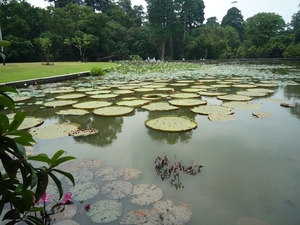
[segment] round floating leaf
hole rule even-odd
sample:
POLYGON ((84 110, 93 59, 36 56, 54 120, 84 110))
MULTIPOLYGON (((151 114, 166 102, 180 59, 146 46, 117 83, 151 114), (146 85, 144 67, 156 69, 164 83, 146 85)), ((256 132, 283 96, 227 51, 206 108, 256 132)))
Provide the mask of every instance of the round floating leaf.
POLYGON ((198 114, 208 115, 211 114, 223 114, 227 115, 235 113, 234 112, 234 110, 230 108, 222 106, 212 105, 208 105, 206 106, 200 106, 192 108, 191 111, 198 114))
POLYGON ((179 205, 173 205, 173 204, 172 200, 168 200, 164 201, 160 200, 162 201, 157 201, 153 206, 153 210, 158 212, 158 213, 163 220, 164 224, 180 225, 185 224, 191 220, 192 216, 192 212, 188 206, 186 204, 182 203, 179 205))
POLYGON ((128 167, 124 169, 124 180, 129 180, 131 179, 138 178, 141 173, 141 170, 139 170, 134 168, 128 167))
POLYGON ((78 103, 73 105, 74 108, 83 109, 94 109, 102 107, 104 107, 112 105, 112 103, 111 102, 103 101, 86 101, 88 102, 84 102, 78 103))
POLYGON ((94 91, 84 92, 89 95, 95 95, 104 94, 108 94, 112 92, 109 90, 95 90, 97 91, 94 91))
POLYGON ((75 93, 73 94, 69 94, 57 96, 54 98, 59 99, 66 100, 75 99, 82 98, 86 96, 85 94, 79 93, 75 93))
POLYGON ((96 91, 96 89, 92 88, 79 88, 75 90, 77 91, 75 92, 85 92, 96 91))
POLYGON ((135 100, 139 99, 136 97, 125 97, 121 99, 124 101, 128 101, 135 100))
POLYGON ((171 83, 168 85, 173 86, 178 86, 179 87, 183 86, 187 86, 190 84, 186 83, 171 83))
POLYGON ((150 102, 149 100, 137 99, 138 100, 122 101, 115 103, 120 106, 138 107, 144 105, 148 104, 150 102))
POLYGON ((94 135, 98 133, 98 130, 96 129, 91 128, 87 128, 85 129, 78 129, 70 131, 68 135, 71 136, 76 137, 85 136, 83 137, 94 135))
POLYGON ((261 84, 256 84, 257 87, 278 87, 278 84, 274 84, 268 83, 270 84, 266 83, 259 83, 261 84))
POLYGON ((132 90, 138 87, 134 86, 121 86, 119 87, 118 88, 118 89, 123 90, 132 90))
POLYGON ((127 225, 136 224, 146 224, 157 225, 162 224, 162 222, 157 211, 148 209, 137 209, 139 210, 134 210, 130 212, 127 213, 121 217, 119 223, 122 224, 129 224, 127 225))
POLYGON ((52 225, 79 225, 81 224, 73 220, 67 219, 68 220, 63 220, 55 223, 52 225))
POLYGON ((134 91, 139 92, 150 92, 156 90, 153 88, 135 88, 134 91))
POLYGON ((231 115, 224 114, 220 114, 212 113, 214 114, 209 114, 208 117, 209 120, 213 121, 222 122, 226 122, 230 120, 235 120, 235 116, 231 115))
POLYGON ((188 106, 186 107, 190 106, 205 105, 207 104, 207 102, 200 99, 173 99, 175 100, 171 100, 168 102, 172 105, 179 106, 188 106))
POLYGON ((144 95, 143 94, 142 99, 149 100, 161 100, 162 98, 162 96, 158 94, 145 94, 147 95, 144 95))
POLYGON ((12 98, 14 102, 24 101, 29 99, 32 97, 28 96, 13 96, 12 98))
POLYGON ((97 115, 104 116, 120 116, 128 114, 134 111, 134 108, 125 106, 108 106, 110 107, 105 107, 94 110, 93 113, 97 115))
POLYGON ((214 87, 206 85, 193 85, 195 86, 191 86, 191 88, 200 89, 210 89, 214 88, 214 87))
POLYGON ((183 92, 195 93, 199 92, 199 89, 198 88, 184 88, 180 90, 183 92))
MULTIPOLYGON (((73 171, 72 174, 74 178, 76 185, 79 183, 83 183, 92 181, 92 180, 94 177, 94 173, 88 170, 75 170, 77 171, 73 171)), ((67 178, 65 178, 67 184, 72 185, 72 182, 67 178)))
POLYGON ((158 91, 163 91, 161 92, 166 91, 174 91, 174 89, 169 87, 160 87, 155 89, 158 91))
POLYGON ((165 87, 167 84, 159 83, 161 84, 151 84, 144 86, 141 87, 143 88, 153 88, 153 89, 165 87))
POLYGON ((206 92, 202 91, 197 93, 200 94, 202 96, 207 96, 212 97, 225 95, 228 93, 224 92, 206 92))
POLYGON ((145 122, 145 124, 146 126, 156 130, 164 131, 175 132, 188 131, 193 129, 197 127, 197 125, 196 121, 190 119, 185 117, 180 117, 171 116, 167 117, 162 117, 154 119, 150 119, 145 122))
POLYGON ((102 200, 98 201, 91 205, 89 210, 85 214, 90 217, 93 222, 98 223, 107 223, 115 220, 120 216, 122 215, 123 209, 122 203, 120 203, 115 200, 105 199, 107 200, 102 200))
POLYGON ((247 91, 255 92, 264 93, 274 93, 275 91, 270 89, 260 88, 254 88, 252 89, 247 89, 247 91))
POLYGON ((72 105, 78 102, 75 100, 57 100, 55 101, 45 102, 44 105, 46 107, 59 107, 72 105))
POLYGON ((180 107, 173 106, 171 105, 167 102, 153 102, 155 103, 151 103, 147 105, 141 107, 141 108, 151 111, 165 111, 176 110, 180 107))
POLYGON ((54 221, 63 221, 72 219, 77 213, 77 206, 73 205, 69 205, 57 204, 52 207, 52 208, 54 211, 56 206, 58 212, 51 215, 50 216, 51 220, 54 221))
POLYGON ((108 99, 115 98, 119 96, 119 94, 116 94, 112 93, 110 94, 103 94, 95 95, 91 95, 90 98, 95 99, 108 99))
POLYGON ((258 109, 262 106, 260 104, 249 102, 245 102, 234 101, 230 102, 226 102, 221 105, 223 106, 236 109, 258 109))
POLYGON ((101 167, 104 163, 101 159, 95 158, 83 158, 85 159, 77 160, 73 160, 69 162, 62 164, 64 165, 59 168, 64 171, 71 172, 81 170, 87 170, 101 167))
POLYGON ((111 193, 105 197, 107 197, 109 199, 119 199, 124 197, 128 195, 132 192, 133 186, 130 182, 126 181, 112 181, 108 183, 101 187, 101 193, 111 193))
POLYGON ((102 181, 112 181, 117 179, 123 176, 124 174, 124 169, 120 167, 116 166, 108 166, 106 167, 100 168, 99 170, 95 171, 94 176, 97 177, 103 176, 102 181))
POLYGON ((257 86, 256 85, 248 84, 233 84, 232 87, 243 88, 256 88, 257 86))
POLYGON ((163 195, 163 190, 155 185, 153 184, 138 184, 134 186, 133 189, 131 196, 133 196, 131 202, 138 205, 149 205, 161 199, 163 195))
POLYGON ((84 201, 88 199, 92 198, 98 194, 100 190, 100 185, 96 183, 92 182, 84 182, 82 183, 76 183, 76 185, 74 187, 69 190, 72 194, 72 198, 75 200, 80 201, 84 201))
POLYGON ((30 132, 34 137, 42 139, 52 139, 59 138, 67 136, 69 132, 78 128, 79 126, 79 124, 74 124, 64 123, 60 124, 61 123, 55 123, 50 125, 42 127, 39 127, 35 129, 30 130, 30 132))
MULTIPOLYGON (((18 129, 23 130, 38 126, 42 124, 43 124, 44 120, 43 118, 32 117, 30 116, 26 116, 21 124, 18 129)), ((14 115, 15 117, 15 113, 11 114, 8 114, 7 116, 12 122, 14 115)))
POLYGON ((123 95, 128 94, 132 94, 135 92, 131 90, 114 90, 113 92, 114 94, 123 95))
POLYGON ((56 114, 65 115, 74 115, 79 116, 87 114, 89 114, 89 111, 82 109, 70 109, 66 110, 61 110, 57 112, 56 113, 56 114))
POLYGON ((225 84, 214 84, 216 85, 211 85, 212 87, 217 88, 227 88, 231 87, 231 85, 225 84))
POLYGON ((60 93, 70 93, 75 91, 75 89, 71 87, 58 87, 57 89, 49 91, 49 93, 53 94, 60 93))
POLYGON ((188 98, 198 98, 199 96, 198 94, 188 93, 176 93, 171 95, 170 96, 170 97, 175 98, 185 98, 183 99, 188 98))
POLYGON ((240 91, 235 93, 238 95, 241 95, 253 97, 262 97, 267 95, 267 93, 260 92, 248 91, 240 91))
POLYGON ((274 114, 266 112, 253 112, 252 115, 255 116, 260 119, 263 118, 269 118, 274 116, 274 114))
POLYGON ((227 94, 229 95, 218 96, 216 97, 220 100, 235 101, 248 101, 252 100, 252 98, 248 96, 237 95, 233 94, 227 94))

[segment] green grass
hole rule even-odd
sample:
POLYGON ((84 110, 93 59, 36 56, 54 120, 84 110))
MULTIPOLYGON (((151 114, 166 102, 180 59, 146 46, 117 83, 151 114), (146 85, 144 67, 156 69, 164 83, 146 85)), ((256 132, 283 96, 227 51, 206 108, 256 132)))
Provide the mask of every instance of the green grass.
POLYGON ((67 74, 81 72, 90 71, 94 67, 99 67, 103 69, 117 66, 118 64, 114 63, 90 62, 86 63, 76 62, 55 62, 54 65, 43 65, 40 63, 8 63, 4 66, 0 63, 0 83, 11 82, 25 80, 41 78, 54 76, 67 74))

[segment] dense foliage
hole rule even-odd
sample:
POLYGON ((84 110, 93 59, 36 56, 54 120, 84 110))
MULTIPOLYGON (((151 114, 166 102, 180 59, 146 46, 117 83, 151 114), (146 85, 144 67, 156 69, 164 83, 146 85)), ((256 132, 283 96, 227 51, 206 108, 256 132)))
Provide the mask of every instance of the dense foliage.
POLYGON ((51 5, 45 9, 32 6, 27 1, 5 0, 0 0, 0 24, 2 28, 3 39, 10 41, 12 46, 4 48, 7 56, 7 62, 46 61, 53 59, 57 61, 93 61, 100 60, 129 59, 129 55, 138 55, 143 59, 154 58, 162 60, 181 59, 195 59, 206 58, 210 59, 227 58, 270 57, 297 57, 297 52, 293 50, 300 41, 300 10, 291 16, 291 21, 287 25, 280 15, 273 13, 259 13, 249 18, 245 21, 241 11, 235 7, 228 9, 227 13, 219 23, 215 17, 205 18, 204 13, 205 5, 203 0, 174 1, 168 0, 146 0, 147 6, 145 10, 142 5, 132 5, 130 0, 78 0, 74 1, 68 0, 48 0, 51 5))

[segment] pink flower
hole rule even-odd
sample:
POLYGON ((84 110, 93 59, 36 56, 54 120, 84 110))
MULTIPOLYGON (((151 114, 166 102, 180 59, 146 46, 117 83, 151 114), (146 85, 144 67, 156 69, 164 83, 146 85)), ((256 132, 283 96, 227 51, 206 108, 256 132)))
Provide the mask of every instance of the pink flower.
POLYGON ((64 204, 72 202, 71 195, 72 197, 72 193, 68 192, 67 192, 64 197, 63 202, 62 200, 62 204, 64 204))
POLYGON ((38 204, 40 204, 43 200, 45 202, 49 202, 49 198, 53 196, 54 195, 50 195, 48 196, 47 197, 46 192, 44 192, 41 198, 37 203, 38 204))
POLYGON ((84 207, 84 210, 88 211, 90 208, 90 204, 86 204, 84 207))

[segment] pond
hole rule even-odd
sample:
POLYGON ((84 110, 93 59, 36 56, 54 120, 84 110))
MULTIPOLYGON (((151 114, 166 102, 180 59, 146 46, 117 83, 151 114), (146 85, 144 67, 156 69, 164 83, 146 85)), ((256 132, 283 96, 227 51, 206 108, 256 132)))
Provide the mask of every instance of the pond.
MULTIPOLYGON (((40 117, 44 119, 43 127, 55 123, 78 123, 83 128, 93 128, 99 130, 98 134, 85 137, 76 137, 68 136, 52 139, 44 139, 36 138, 37 144, 30 151, 36 154, 43 153, 50 155, 62 148, 78 159, 89 158, 98 158, 104 161, 106 166, 117 166, 124 169, 130 167, 140 170, 139 178, 129 180, 133 185, 144 184, 155 185, 163 191, 162 201, 172 200, 173 204, 188 207, 193 214, 187 224, 231 225, 254 224, 270 224, 274 225, 291 224, 299 224, 300 192, 300 141, 299 137, 300 117, 300 69, 294 65, 254 64, 219 64, 217 65, 204 65, 200 68, 169 73, 125 74, 112 73, 102 77, 86 77, 55 84, 42 85, 39 89, 20 89, 21 93, 37 96, 18 103, 20 109, 26 111, 28 116, 40 117), (50 91, 61 87, 72 87, 77 89, 76 93, 84 88, 104 89, 106 86, 112 92, 126 86, 145 86, 163 83, 164 87, 173 88, 175 91, 139 91, 104 100, 115 104, 125 97, 141 97, 147 94, 167 93, 160 101, 167 102, 174 98, 169 96, 175 93, 224 92, 228 95, 242 92, 243 96, 249 96, 249 89, 267 89, 272 91, 264 96, 252 97, 251 103, 259 104, 259 108, 247 109, 234 108, 233 120, 225 122, 210 120, 208 116, 192 112, 191 108, 199 106, 179 106, 179 109, 170 111, 150 111, 139 106, 132 112, 123 116, 101 116, 93 114, 91 109, 87 115, 80 116, 55 114, 59 111, 72 108, 72 106, 54 107, 42 107, 42 101, 50 100, 64 93, 51 94, 50 91), (170 161, 188 165, 197 161, 197 165, 202 165, 201 172, 191 175, 180 171, 180 180, 163 179, 155 170, 155 161, 158 156, 162 157, 166 156, 170 161), (182 132, 168 132, 156 130, 145 126, 145 121, 163 116, 183 116, 195 121, 198 126, 194 129, 182 132), (271 118, 257 118, 252 112, 268 112, 271 118), (202 89, 198 91, 184 90, 192 87, 202 89), (280 103, 289 104, 293 107, 282 107, 280 103)), ((145 213, 152 209, 154 203, 145 206, 132 203, 132 196, 128 195, 116 201, 122 203, 122 215, 107 224, 118 224, 124 215, 135 210, 140 210, 145 213)), ((108 194, 100 193, 82 202, 74 201, 79 211, 73 219, 81 224, 96 224, 81 210, 86 203, 92 205, 97 201, 105 199, 108 194)), ((207 102, 207 105, 221 105, 229 101, 203 94, 196 98, 207 102)), ((75 99, 79 102, 95 100, 88 95, 83 98, 75 99)), ((162 215, 175 214, 180 217, 181 212, 171 210, 162 215)), ((167 220, 160 215, 160 222, 154 224, 167 224, 167 220)), ((100 188, 107 183, 97 178, 100 188)), ((66 191, 71 187, 64 182, 66 191)), ((122 176, 116 180, 125 180, 122 176)))

